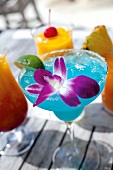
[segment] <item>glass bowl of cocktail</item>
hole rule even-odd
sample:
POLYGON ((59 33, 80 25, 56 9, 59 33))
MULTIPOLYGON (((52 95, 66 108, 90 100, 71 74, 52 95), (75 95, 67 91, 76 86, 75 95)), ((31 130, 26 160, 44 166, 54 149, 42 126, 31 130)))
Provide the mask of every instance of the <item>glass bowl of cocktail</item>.
MULTIPOLYGON (((85 50, 81 50, 63 49, 65 50, 53 51, 43 55, 39 58, 44 62, 45 70, 40 68, 36 70, 30 69, 25 70, 24 68, 19 75, 19 83, 23 90, 26 96, 34 106, 37 106, 43 109, 53 111, 56 116, 61 120, 65 122, 68 126, 68 129, 72 127, 69 122, 73 124, 72 122, 78 118, 82 113, 84 107, 96 99, 103 89, 105 84, 107 71, 107 65, 105 60, 99 55, 93 52, 85 50)), ((62 151, 61 150, 62 154, 58 154, 59 150, 54 156, 57 164, 56 166, 60 165, 59 162, 62 158, 62 164, 65 158, 68 162, 69 167, 76 166, 77 162, 81 156, 82 150, 79 150, 75 147, 70 155, 65 153, 69 152, 69 148, 76 145, 71 144, 67 146, 69 147, 64 147, 62 151), (71 160, 66 158, 71 156, 71 160), (60 158, 57 156, 60 155, 60 158)), ((96 147, 93 147, 91 153, 95 154, 95 163, 93 166, 93 170, 96 170, 99 164, 99 158, 96 147)), ((92 159, 87 159, 85 166, 84 164, 84 169, 86 168, 87 164, 91 164, 92 159)), ((69 131, 72 133, 72 130, 69 131)), ((87 170, 89 170, 88 168, 87 166, 87 170)), ((90 157, 91 158, 91 154, 90 157)))

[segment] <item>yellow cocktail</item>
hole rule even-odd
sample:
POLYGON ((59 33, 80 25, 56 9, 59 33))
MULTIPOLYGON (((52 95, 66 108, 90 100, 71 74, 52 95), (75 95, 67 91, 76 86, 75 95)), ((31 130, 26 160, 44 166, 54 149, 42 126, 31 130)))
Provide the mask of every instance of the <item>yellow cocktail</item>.
POLYGON ((37 55, 41 55, 43 54, 54 50, 69 49, 73 48, 72 33, 72 32, 71 28, 64 27, 62 26, 57 26, 59 27, 55 27, 57 31, 57 35, 53 36, 48 38, 49 37, 45 37, 44 32, 45 31, 47 27, 45 28, 44 26, 43 31, 39 32, 34 31, 32 34, 33 35, 37 50, 37 55))

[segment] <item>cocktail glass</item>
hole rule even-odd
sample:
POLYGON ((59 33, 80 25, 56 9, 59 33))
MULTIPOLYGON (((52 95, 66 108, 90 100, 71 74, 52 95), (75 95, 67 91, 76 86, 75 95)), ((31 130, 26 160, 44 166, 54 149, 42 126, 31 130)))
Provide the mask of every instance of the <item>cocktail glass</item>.
POLYGON ((34 137, 32 133, 30 133, 28 129, 23 126, 19 126, 22 124, 26 117, 28 108, 26 99, 23 92, 22 91, 15 79, 10 69, 7 59, 7 55, 8 51, 6 48, 2 47, 0 47, 0 133, 0 155, 9 156, 15 156, 20 155, 27 151, 32 145, 34 141, 34 137))
POLYGON ((34 106, 38 105, 41 108, 48 110, 53 111, 56 116, 61 120, 65 122, 68 128, 70 133, 71 141, 67 144, 65 144, 56 150, 53 156, 53 161, 55 162, 55 166, 57 170, 61 169, 67 165, 68 165, 68 168, 81 168, 84 170, 97 170, 99 166, 100 160, 99 154, 94 144, 89 149, 87 153, 87 159, 82 167, 79 163, 83 155, 84 149, 84 144, 80 149, 76 146, 76 142, 73 141, 74 135, 73 127, 74 123, 73 122, 81 115, 84 108, 87 105, 97 98, 102 91, 104 87, 106 78, 107 70, 107 64, 105 60, 99 55, 93 52, 85 50, 77 50, 67 49, 65 50, 53 51, 49 53, 45 54, 40 57, 44 64, 45 65, 45 69, 50 71, 49 73, 39 69, 38 70, 24 69, 20 72, 19 77, 19 83, 23 90, 26 96, 33 105, 34 106), (68 87, 71 86, 74 90, 74 91, 68 87), (52 78, 50 72, 54 74, 52 78), (52 85, 48 87, 48 82, 52 85), (42 90, 40 91, 39 86, 40 88, 43 86, 42 90), (56 89, 56 93, 52 92, 56 89), (77 95, 74 94, 75 91, 77 95), (61 78, 64 77, 64 79, 61 78))
POLYGON ((57 29, 58 35, 50 38, 46 38, 44 35, 44 31, 49 27, 48 25, 42 26, 39 28, 35 28, 31 29, 31 34, 34 40, 36 46, 37 52, 37 54, 38 56, 43 54, 54 50, 69 49, 73 48, 72 31, 72 26, 64 23, 65 24, 61 23, 62 24, 58 23, 52 23, 51 26, 55 27, 57 29))

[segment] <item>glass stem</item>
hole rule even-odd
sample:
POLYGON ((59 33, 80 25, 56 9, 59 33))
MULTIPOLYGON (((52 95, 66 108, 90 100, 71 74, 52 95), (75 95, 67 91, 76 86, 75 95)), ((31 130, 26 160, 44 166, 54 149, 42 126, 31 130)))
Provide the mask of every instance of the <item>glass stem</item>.
POLYGON ((73 148, 73 153, 74 155, 79 154, 79 150, 78 150, 76 142, 74 136, 74 123, 71 123, 71 124, 67 122, 66 121, 67 128, 69 132, 70 138, 73 148))

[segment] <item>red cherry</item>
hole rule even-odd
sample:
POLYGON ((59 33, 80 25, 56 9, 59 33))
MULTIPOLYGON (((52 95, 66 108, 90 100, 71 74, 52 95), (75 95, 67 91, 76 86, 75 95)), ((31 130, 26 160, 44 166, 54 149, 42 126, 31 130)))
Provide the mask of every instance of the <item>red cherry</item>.
POLYGON ((56 28, 54 27, 50 27, 48 28, 44 31, 44 35, 46 38, 50 38, 56 36, 57 36, 58 33, 56 28))

